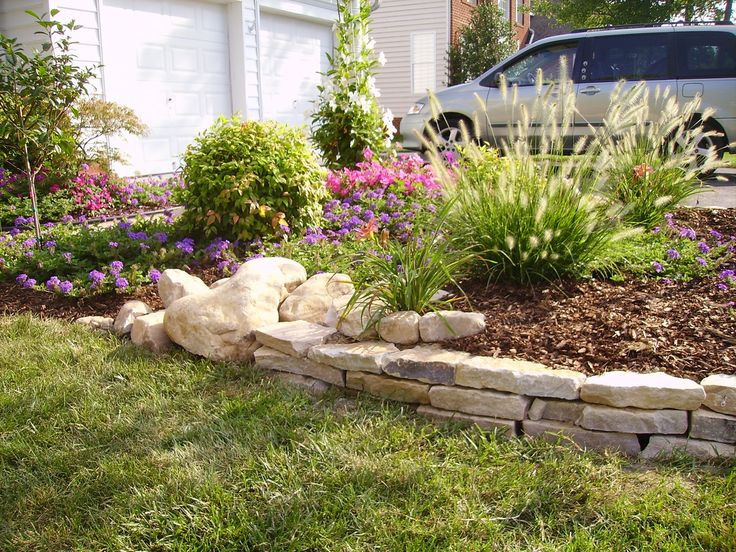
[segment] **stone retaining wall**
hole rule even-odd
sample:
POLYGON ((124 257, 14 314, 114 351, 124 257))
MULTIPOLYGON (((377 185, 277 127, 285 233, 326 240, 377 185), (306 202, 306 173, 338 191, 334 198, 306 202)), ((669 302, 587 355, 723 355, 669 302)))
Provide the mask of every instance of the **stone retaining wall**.
POLYGON ((565 441, 585 449, 608 450, 644 458, 666 456, 679 449, 703 459, 736 456, 736 376, 711 376, 699 383, 661 373, 647 374, 615 372, 589 377, 575 371, 552 369, 536 363, 509 359, 475 356, 434 346, 421 345, 401 350, 392 344, 381 341, 350 343, 328 343, 338 332, 320 325, 298 321, 281 322, 256 331, 256 340, 264 346, 255 351, 255 367, 296 375, 304 385, 316 380, 335 386, 364 392, 377 397, 418 405, 417 412, 432 419, 464 422, 511 436, 526 436, 565 441))

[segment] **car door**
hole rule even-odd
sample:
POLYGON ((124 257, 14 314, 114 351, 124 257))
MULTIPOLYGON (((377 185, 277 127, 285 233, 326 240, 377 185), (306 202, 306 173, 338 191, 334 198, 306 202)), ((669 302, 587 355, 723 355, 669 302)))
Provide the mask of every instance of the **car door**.
MULTIPOLYGON (((634 86, 637 82, 645 81, 652 91, 658 86, 663 92, 667 87, 675 95, 675 58, 673 48, 673 32, 662 32, 614 34, 594 36, 585 40, 580 49, 580 72, 576 88, 575 136, 591 135, 597 127, 601 127, 610 105, 612 93, 621 81, 626 81, 623 85, 625 89, 634 86)), ((654 102, 654 94, 650 93, 650 102, 654 102)))
MULTIPOLYGON (((509 125, 518 122, 521 112, 521 105, 525 106, 530 114, 534 111, 535 104, 541 95, 547 93, 550 85, 557 87, 561 78, 572 81, 579 40, 566 40, 542 45, 512 59, 499 70, 488 77, 489 90, 486 98, 487 132, 490 142, 499 146, 508 137, 509 125), (502 74, 505 78, 508 87, 505 99, 497 83, 502 74), (540 73, 542 77, 542 86, 537 86, 540 73), (512 101, 514 94, 517 99, 512 101)), ((540 132, 535 126, 544 114, 537 112, 532 121, 532 136, 540 132)), ((552 93, 558 93, 556 87, 552 93)))

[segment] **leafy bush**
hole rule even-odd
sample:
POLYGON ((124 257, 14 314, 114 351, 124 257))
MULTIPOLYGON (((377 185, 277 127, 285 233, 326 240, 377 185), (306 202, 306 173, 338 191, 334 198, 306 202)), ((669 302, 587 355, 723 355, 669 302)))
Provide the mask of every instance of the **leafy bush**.
POLYGON ((113 162, 124 162, 125 158, 120 150, 110 145, 110 139, 127 134, 138 136, 144 135, 147 131, 146 127, 131 108, 97 98, 89 98, 81 101, 77 108, 77 115, 75 123, 79 126, 80 131, 79 144, 83 158, 88 163, 93 163, 99 166, 102 170, 109 171, 113 162))
POLYGON ((325 194, 322 171, 302 131, 274 121, 243 121, 235 117, 231 119, 221 118, 190 145, 185 152, 182 176, 187 186, 184 196, 187 208, 183 217, 184 223, 191 233, 239 239, 247 239, 281 233, 316 225, 321 208, 320 200, 325 194))
MULTIPOLYGON (((627 223, 651 228, 664 221, 664 214, 674 209, 681 201, 703 189, 698 174, 713 170, 721 165, 714 150, 704 152, 698 146, 702 139, 715 133, 704 131, 703 125, 695 123, 700 99, 682 105, 678 104, 676 96, 656 91, 652 102, 648 101, 650 92, 643 82, 625 91, 621 84, 613 93, 604 128, 599 130, 591 149, 608 158, 602 189, 611 199, 627 206, 623 217, 627 223)), ((706 121, 713 112, 706 110, 701 119, 706 121)))
POLYGON ((474 11, 469 24, 461 30, 454 43, 448 51, 448 73, 450 85, 464 83, 477 77, 500 61, 514 52, 517 48, 512 24, 505 18, 495 2, 484 2, 478 4, 474 11))
POLYGON ((395 131, 390 110, 382 110, 377 101, 379 93, 375 86, 375 73, 379 64, 386 63, 382 53, 375 58, 373 39, 369 38, 370 0, 359 0, 359 10, 352 12, 353 0, 337 0, 338 16, 336 27, 336 43, 334 55, 328 54, 330 68, 324 75, 324 83, 319 86, 319 97, 316 110, 312 117, 312 138, 327 165, 332 168, 352 165, 360 160, 365 147, 377 152, 388 151, 391 147, 391 139, 395 131))

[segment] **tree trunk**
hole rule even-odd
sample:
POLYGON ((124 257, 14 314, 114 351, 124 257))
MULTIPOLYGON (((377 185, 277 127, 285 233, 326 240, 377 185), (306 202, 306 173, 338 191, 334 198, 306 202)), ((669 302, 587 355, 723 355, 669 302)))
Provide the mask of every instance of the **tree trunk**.
POLYGON ((37 201, 35 184, 36 174, 31 169, 27 144, 24 144, 24 154, 29 186, 29 193, 31 197, 34 227, 37 243, 37 247, 41 247, 41 229, 37 201))
POLYGON ((726 3, 724 17, 724 21, 729 22, 731 21, 732 17, 733 4, 733 0, 726 0, 726 3))

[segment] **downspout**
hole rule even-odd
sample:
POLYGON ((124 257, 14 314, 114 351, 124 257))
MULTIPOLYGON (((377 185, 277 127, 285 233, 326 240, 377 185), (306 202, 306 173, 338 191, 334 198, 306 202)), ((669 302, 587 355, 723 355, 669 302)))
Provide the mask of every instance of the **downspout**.
POLYGON ((260 0, 254 0, 255 16, 255 30, 256 60, 256 70, 258 82, 257 85, 259 104, 258 106, 259 120, 263 120, 264 111, 263 110, 263 96, 262 79, 261 56, 261 46, 260 42, 261 38, 260 33, 260 0))

